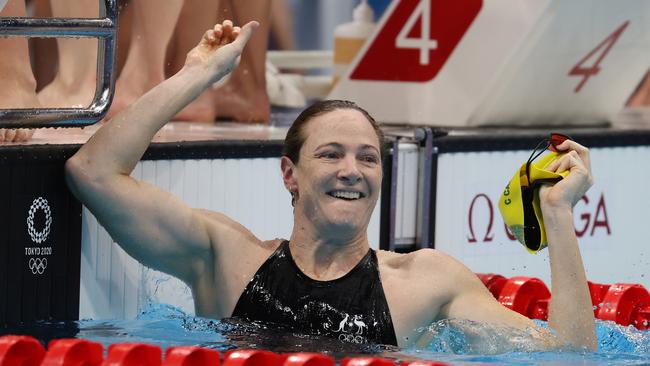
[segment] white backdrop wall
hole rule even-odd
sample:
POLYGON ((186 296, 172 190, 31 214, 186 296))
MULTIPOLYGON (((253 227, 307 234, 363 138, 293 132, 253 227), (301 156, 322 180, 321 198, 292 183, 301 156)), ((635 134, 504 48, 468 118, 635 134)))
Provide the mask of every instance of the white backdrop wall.
MULTIPOLYGON (((260 239, 289 238, 292 229, 293 215, 289 196, 282 183, 278 158, 261 158, 257 159, 187 160, 140 161, 131 175, 136 178, 154 184, 180 198, 190 206, 220 211, 247 227, 260 239)), ((182 282, 172 277, 142 266, 127 254, 116 244, 88 210, 84 208, 82 215, 82 247, 81 264, 80 319, 134 318, 148 301, 171 304, 193 314, 194 306, 190 289, 182 282)), ((371 219, 368 233, 371 246, 377 249, 379 241, 379 202, 371 219)))
MULTIPOLYGON (((547 249, 536 255, 529 254, 516 240, 509 238, 498 210, 498 201, 503 189, 518 167, 528 159, 530 151, 444 153, 439 155, 438 168, 435 244, 437 248, 459 259, 475 272, 486 273, 498 273, 507 277, 521 275, 538 277, 550 286, 550 269, 547 249)), ((583 199, 574 207, 574 222, 579 239, 588 279, 599 283, 640 283, 650 289, 650 245, 647 230, 649 224, 650 192, 647 188, 650 176, 647 162, 650 158, 650 147, 591 148, 592 167, 595 183, 583 199)))

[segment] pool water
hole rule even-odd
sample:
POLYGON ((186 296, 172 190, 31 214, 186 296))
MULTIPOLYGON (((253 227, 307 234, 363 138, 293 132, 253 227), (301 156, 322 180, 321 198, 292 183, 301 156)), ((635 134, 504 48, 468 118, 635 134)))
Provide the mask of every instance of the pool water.
POLYGON ((232 320, 218 321, 191 316, 178 309, 164 305, 150 305, 137 319, 104 321, 84 320, 73 322, 41 322, 33 324, 0 328, 0 334, 26 334, 36 337, 44 343, 52 339, 70 337, 83 338, 107 345, 122 342, 139 342, 157 345, 163 348, 181 345, 196 345, 221 351, 238 348, 261 348, 277 352, 316 352, 325 353, 337 358, 354 355, 372 355, 399 360, 414 358, 441 361, 456 365, 481 364, 522 365, 650 365, 650 332, 637 330, 632 327, 623 327, 610 322, 597 321, 599 352, 529 352, 535 345, 525 333, 457 320, 439 322, 421 331, 428 333, 427 343, 401 349, 389 346, 343 343, 334 339, 298 334, 257 323, 245 323, 232 320), (460 329, 472 329, 468 333, 460 329))

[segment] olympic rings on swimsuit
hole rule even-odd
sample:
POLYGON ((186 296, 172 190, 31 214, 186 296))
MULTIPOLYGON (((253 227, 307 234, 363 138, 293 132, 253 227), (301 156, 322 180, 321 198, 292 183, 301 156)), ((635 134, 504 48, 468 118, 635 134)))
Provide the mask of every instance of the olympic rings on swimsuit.
POLYGON ((29 267, 33 274, 42 274, 44 273, 47 266, 47 258, 30 258, 29 261, 29 267))
POLYGON ((358 344, 362 344, 366 342, 365 338, 359 335, 355 336, 352 334, 346 334, 343 333, 339 334, 338 339, 341 341, 358 344))

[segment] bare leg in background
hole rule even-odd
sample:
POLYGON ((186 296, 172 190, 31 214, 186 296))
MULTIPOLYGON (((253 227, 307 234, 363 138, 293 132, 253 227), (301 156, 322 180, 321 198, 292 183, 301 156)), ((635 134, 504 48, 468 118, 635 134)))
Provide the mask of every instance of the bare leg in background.
MULTIPOLYGON (((116 83, 115 94, 108 116, 108 119, 124 109, 154 86, 165 80, 165 59, 167 47, 172 35, 182 7, 182 0, 166 0, 162 2, 158 0, 134 0, 127 5, 132 7, 133 17, 129 52, 124 66, 116 83)), ((197 6, 201 5, 196 1, 197 6)))
MULTIPOLYGON (((96 89, 97 49, 97 39, 91 38, 57 38, 58 52, 58 71, 53 81, 39 92, 38 97, 44 107, 66 107, 83 108, 88 107, 92 100, 96 89)), ((99 2, 95 0, 52 0, 51 5, 53 17, 97 18, 99 13, 99 2)))
MULTIPOLYGON (((260 26, 248 43, 242 55, 240 64, 223 84, 216 88, 208 89, 196 102, 189 105, 176 116, 175 120, 191 120, 212 121, 216 118, 251 123, 268 123, 270 116, 270 104, 266 89, 266 54, 268 46, 268 37, 270 29, 270 0, 220 0, 219 5, 220 19, 233 18, 237 24, 244 24, 252 19, 259 22, 260 26)), ((194 17, 183 18, 183 22, 192 21, 194 17)), ((178 48, 176 53, 186 52, 184 48, 178 48)))
POLYGON ((294 31, 293 18, 290 9, 285 0, 271 0, 271 28, 270 30, 271 36, 278 50, 292 50, 296 49, 296 43, 294 35, 294 31))
MULTIPOLYGON (((206 1, 199 6, 194 0, 189 0, 184 2, 174 34, 172 41, 168 50, 168 60, 167 75, 174 75, 182 68, 185 62, 186 55, 196 44, 196 40, 202 36, 206 29, 210 28, 218 21, 219 4, 219 0, 212 0, 206 1)), ((216 106, 213 101, 214 97, 214 90, 209 88, 173 118, 176 120, 183 121, 207 122, 211 123, 215 120, 217 113, 216 106)), ((228 18, 234 20, 232 15, 228 18)))
MULTIPOLYGON (((23 108, 39 108, 40 104, 36 95, 36 82, 30 64, 27 38, 21 37, 11 37, 7 38, 0 38, 0 80, 2 80, 2 88, 0 88, 0 108, 4 109, 23 108)), ((0 129, 0 142, 24 141, 29 139, 33 134, 33 130, 23 129, 0 129)), ((1 17, 17 17, 26 15, 25 4, 23 0, 10 0, 0 12, 1 17)))

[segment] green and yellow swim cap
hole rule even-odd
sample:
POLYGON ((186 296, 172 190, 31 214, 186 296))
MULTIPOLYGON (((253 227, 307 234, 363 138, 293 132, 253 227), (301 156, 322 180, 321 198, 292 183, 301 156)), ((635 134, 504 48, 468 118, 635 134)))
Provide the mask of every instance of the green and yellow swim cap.
POLYGON ((520 243, 524 245, 530 253, 535 253, 547 247, 547 240, 543 218, 540 206, 539 191, 541 184, 554 184, 566 177, 569 172, 555 173, 544 169, 563 154, 562 153, 552 152, 537 161, 531 163, 527 173, 527 162, 521 166, 507 185, 500 198, 498 206, 505 223, 520 243))

